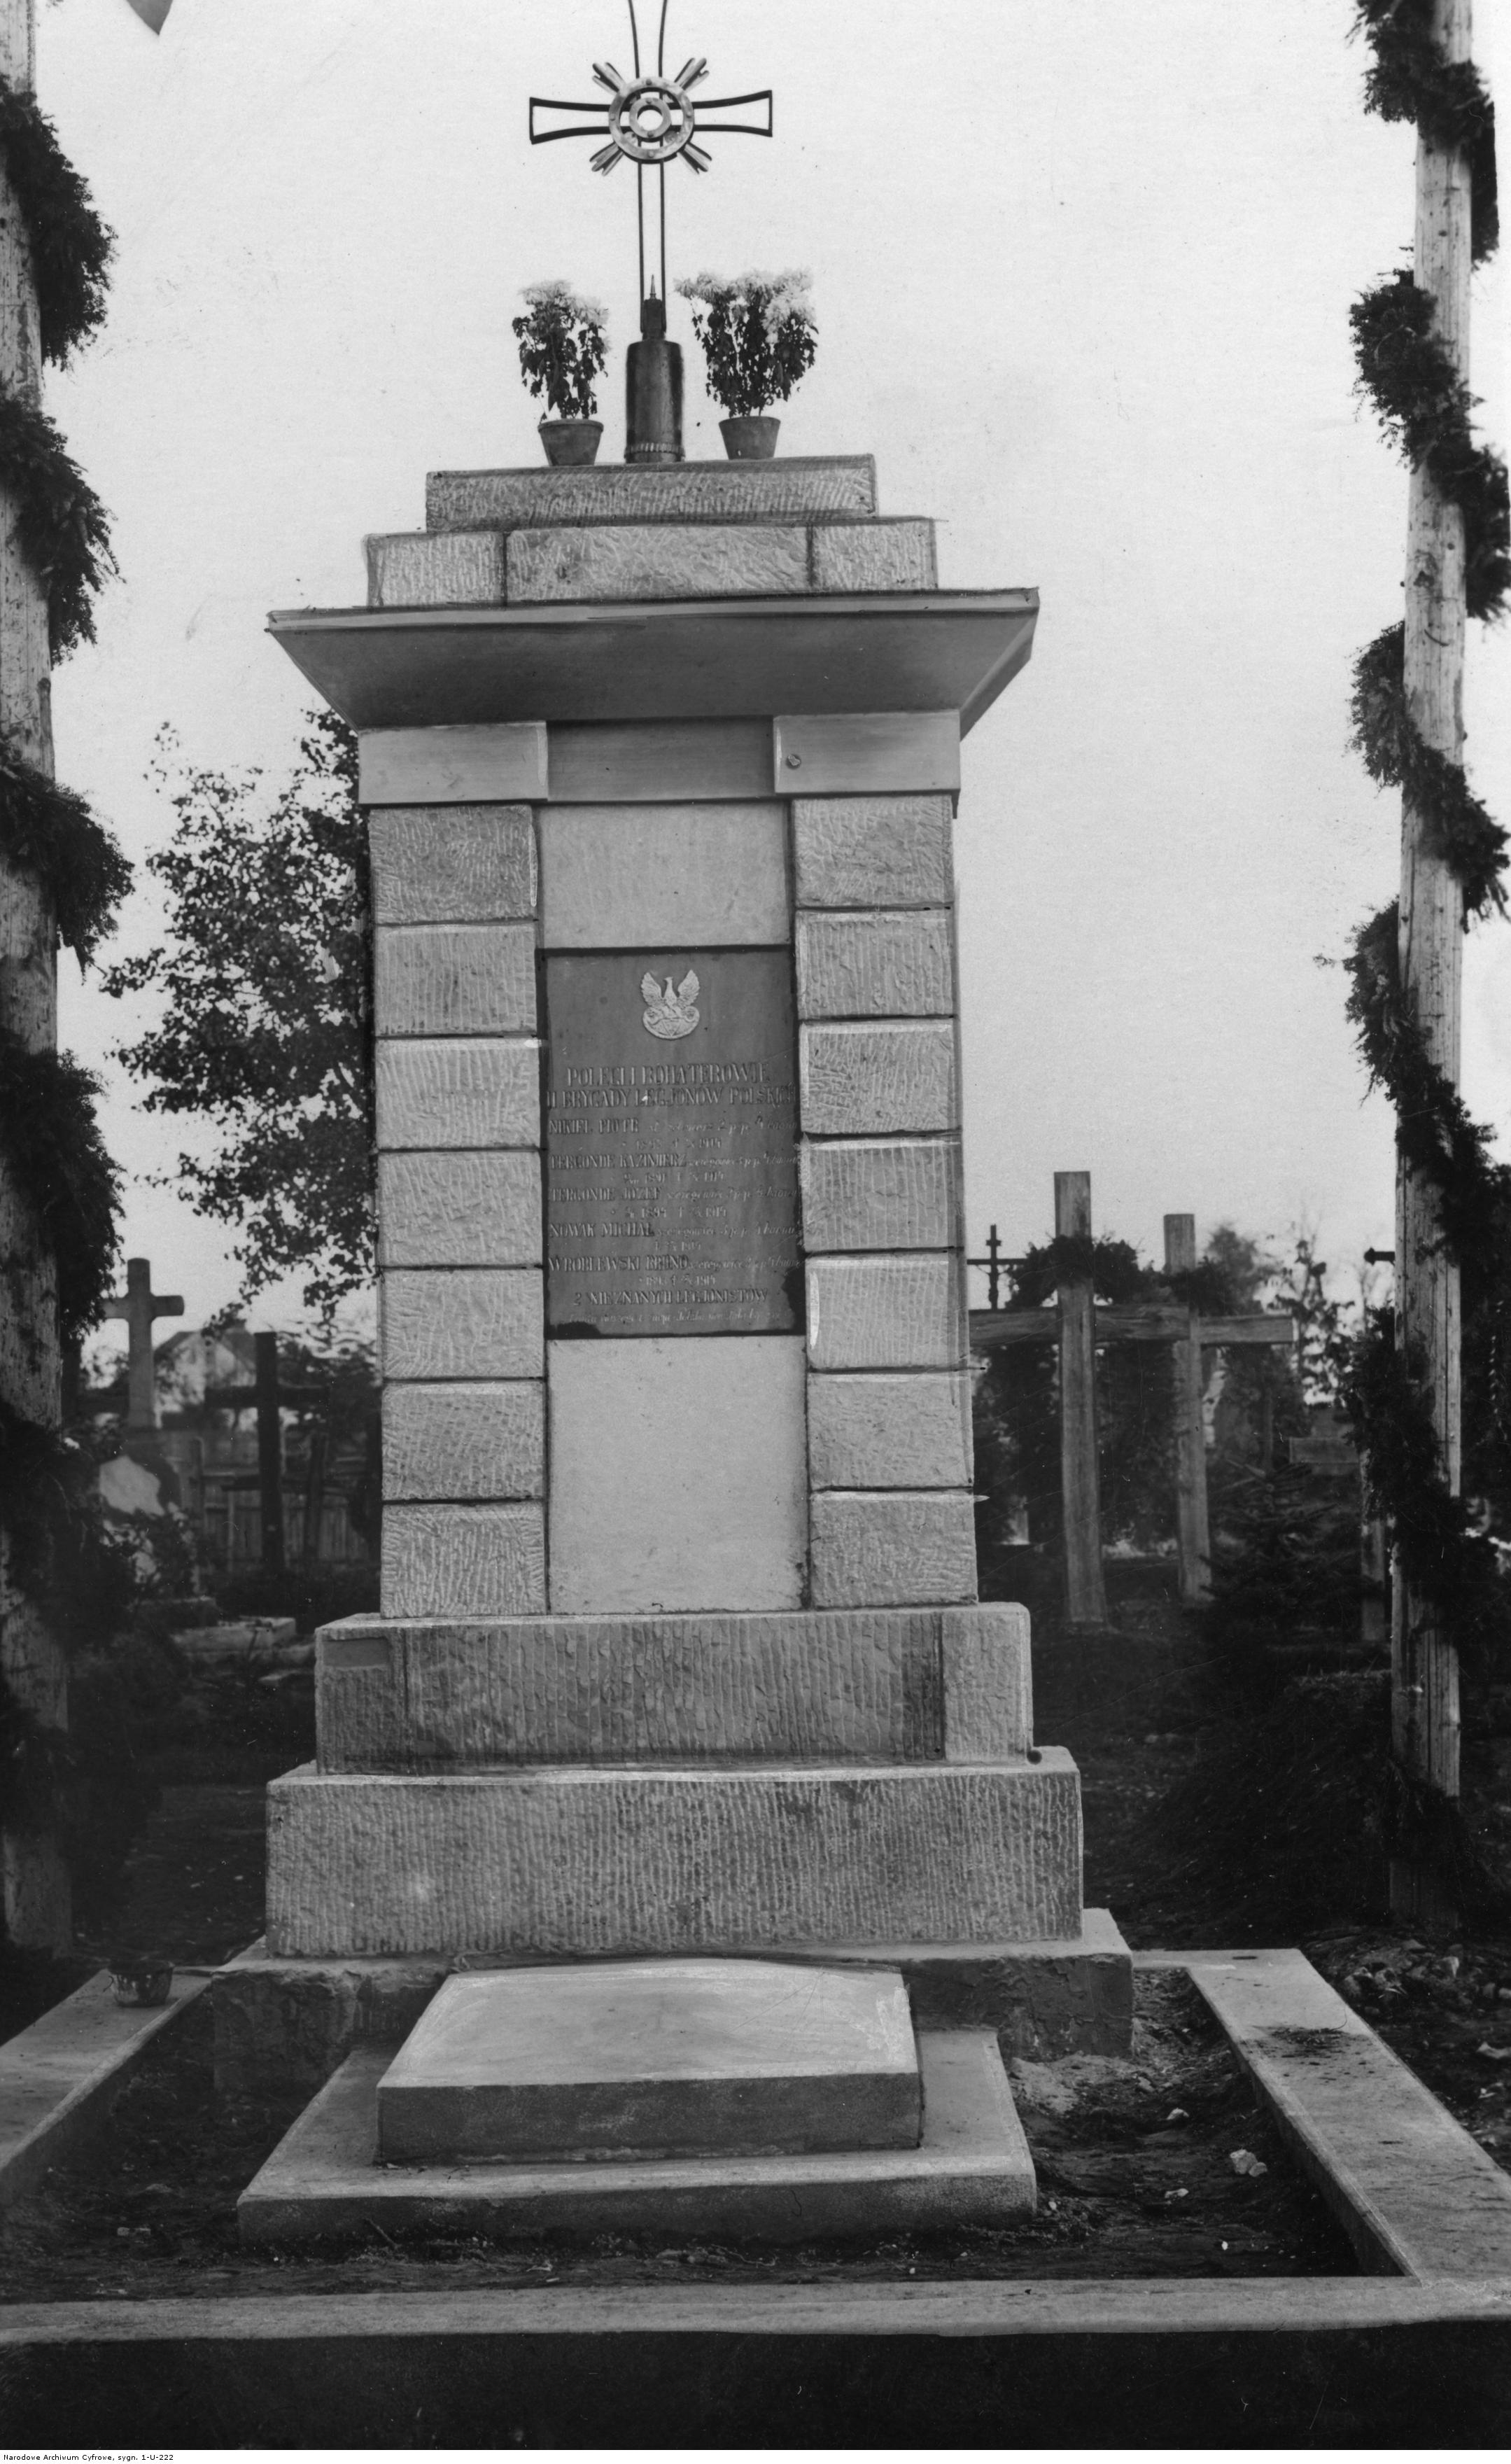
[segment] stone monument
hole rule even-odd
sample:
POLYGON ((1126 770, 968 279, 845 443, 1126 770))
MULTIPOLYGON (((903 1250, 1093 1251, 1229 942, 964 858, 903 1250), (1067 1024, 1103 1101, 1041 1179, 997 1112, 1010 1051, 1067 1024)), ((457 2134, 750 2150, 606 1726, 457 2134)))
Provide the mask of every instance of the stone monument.
MULTIPOLYGON (((267 1945, 216 1987, 223 2075, 335 2076, 242 2201, 243 2231, 283 2237, 367 2218, 588 2230, 640 2223, 786 2234, 1021 2212, 1034 2189, 999 2053, 1127 2049, 1131 1964, 1107 1918, 1082 1912, 1079 1777, 1066 1754, 1033 1743, 1027 1615, 975 1599, 952 827, 961 741, 1029 658, 1037 594, 939 589, 931 521, 882 517, 868 456, 680 464, 668 450, 613 466, 435 473, 424 533, 370 539, 368 606, 275 616, 274 637, 358 734, 372 860, 384 1497, 381 1610, 319 1638, 318 1761, 271 1788, 267 1945)), ((692 103, 664 77, 659 111, 690 142, 692 103)))

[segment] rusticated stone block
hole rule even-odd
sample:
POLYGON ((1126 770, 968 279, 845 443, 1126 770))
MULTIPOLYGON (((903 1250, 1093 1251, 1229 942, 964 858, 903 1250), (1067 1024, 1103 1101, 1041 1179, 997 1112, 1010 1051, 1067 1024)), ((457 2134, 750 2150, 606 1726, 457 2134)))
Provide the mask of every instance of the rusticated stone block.
POLYGON ((778 801, 654 804, 552 806, 541 813, 542 940, 549 949, 603 947, 774 945, 791 938, 785 808, 778 801))
POLYGON ((911 1375, 815 1375, 808 1381, 808 1433, 810 1483, 813 1489, 961 1488, 972 1480, 970 1380, 961 1374, 911 1375))
POLYGON ((812 587, 822 592, 870 592, 931 590, 937 586, 935 525, 931 519, 904 518, 882 521, 815 525, 810 535, 812 587))
POLYGON ((485 531, 369 536, 364 542, 368 568, 368 603, 371 607, 426 606, 454 604, 498 604, 505 596, 504 541, 496 532, 485 531))
POLYGON ((544 1386, 542 1381, 480 1379, 429 1384, 391 1384, 383 1397, 383 1476, 384 1500, 534 1499, 543 1496, 545 1471, 544 1386))
POLYGON ((381 1154, 378 1165, 380 1266, 537 1265, 543 1256, 539 1154, 520 1149, 513 1152, 381 1154))
POLYGON ((973 1764, 1011 1757, 1032 1745, 1034 1732, 1029 1614, 1018 1604, 995 1602, 945 1609, 941 1615, 942 1689, 945 1754, 949 1761, 973 1764))
POLYGON ((876 511, 875 458, 868 456, 781 457, 766 462, 692 462, 662 467, 601 465, 579 468, 525 468, 429 473, 427 484, 427 524, 431 531, 525 527, 578 522, 730 521, 817 515, 871 515, 876 511))
POLYGON ((1078 1775, 1068 1755, 1048 1748, 1038 1765, 714 1768, 670 1772, 578 1767, 546 1772, 424 1777, 319 1776, 308 1766, 269 1787, 268 1941, 274 1956, 514 1951, 580 1957, 847 1942, 1005 1942, 1066 1938, 1080 1932, 1081 1834, 1078 1775))
POLYGON ((800 527, 751 524, 734 526, 664 524, 516 530, 507 541, 507 583, 509 602, 610 601, 796 593, 808 588, 807 533, 800 527))
POLYGON ((809 1259, 806 1273, 809 1368, 819 1372, 858 1369, 964 1367, 968 1346, 960 1265, 953 1254, 897 1257, 809 1259))
POLYGON ((536 1023, 536 935, 532 923, 380 926, 375 934, 374 996, 376 1032, 386 1037, 509 1034, 533 1030, 536 1023))
POLYGON ((948 905, 953 902, 952 805, 948 794, 799 797, 793 803, 797 900, 799 907, 850 908, 948 905))
POLYGON ((803 1132, 810 1136, 857 1136, 882 1132, 931 1132, 956 1128, 959 1118, 954 1026, 952 1021, 925 1021, 904 1023, 808 1024, 799 1029, 800 1116, 803 1132))
POLYGON ((915 1602, 974 1601, 976 1590, 974 1506, 969 1492, 830 1492, 814 1495, 811 1507, 810 1560, 812 1594, 816 1605, 832 1606, 915 1602))
POLYGON ((473 922, 533 917, 536 912, 537 891, 535 831, 529 805, 471 804, 373 807, 368 822, 374 916, 378 925, 473 922))
POLYGON ((376 1050, 377 1140, 381 1150, 533 1147, 539 1139, 539 1044, 529 1038, 449 1039, 432 1041, 380 1039, 376 1050))
POLYGON ((321 1769, 397 1771, 482 1764, 692 1760, 736 1755, 863 1760, 939 1758, 949 1738, 953 1759, 995 1759, 1028 1748, 1027 1630, 1002 1626, 1004 1612, 995 1607, 518 1619, 496 1625, 350 1618, 319 1635, 317 1685, 321 1769), (951 1626, 951 1664, 961 1668, 962 1702, 952 1709, 942 1696, 946 1622, 978 1617, 992 1628, 973 1659, 969 1632, 951 1626), (990 1738, 992 1751, 964 1756, 960 1741, 990 1738))
POLYGON ((385 1380, 457 1378, 540 1377, 544 1369, 543 1276, 537 1267, 486 1269, 391 1270, 383 1277, 381 1291, 382 1375, 385 1380))
POLYGON ((954 979, 950 911, 938 909, 897 912, 799 913, 797 919, 797 976, 799 1018, 815 1020, 952 1015, 954 1007, 954 979))
POLYGON ((802 1142, 799 1151, 804 1244, 809 1254, 825 1251, 926 1249, 958 1246, 963 1237, 960 1149, 956 1138, 931 1140, 802 1142))
POLYGON ((545 1606, 544 1509, 537 1503, 484 1504, 397 1504, 385 1507, 383 1518, 381 1597, 385 1617, 479 1618, 541 1615, 545 1606))

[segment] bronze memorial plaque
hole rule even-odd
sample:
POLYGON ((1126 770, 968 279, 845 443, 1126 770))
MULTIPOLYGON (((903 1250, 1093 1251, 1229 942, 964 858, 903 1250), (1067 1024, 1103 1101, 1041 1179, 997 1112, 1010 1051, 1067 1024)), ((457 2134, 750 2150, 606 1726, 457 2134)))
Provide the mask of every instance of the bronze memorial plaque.
POLYGON ((553 954, 545 959, 548 1056, 545 1099, 547 1329, 555 1336, 794 1331, 803 1325, 798 1219, 796 1040, 791 954, 785 948, 553 954))

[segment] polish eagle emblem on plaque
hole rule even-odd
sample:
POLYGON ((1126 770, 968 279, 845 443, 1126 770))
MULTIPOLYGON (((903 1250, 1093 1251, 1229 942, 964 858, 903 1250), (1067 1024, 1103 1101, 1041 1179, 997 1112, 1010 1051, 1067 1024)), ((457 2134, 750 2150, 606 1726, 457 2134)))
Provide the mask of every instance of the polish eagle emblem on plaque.
POLYGON ((678 1040, 690 1034, 699 1023, 700 1012, 694 1004, 701 985, 697 974, 690 969, 674 991, 669 974, 664 984, 649 970, 642 977, 640 989, 645 1004, 643 1023, 647 1032, 663 1041, 678 1040))

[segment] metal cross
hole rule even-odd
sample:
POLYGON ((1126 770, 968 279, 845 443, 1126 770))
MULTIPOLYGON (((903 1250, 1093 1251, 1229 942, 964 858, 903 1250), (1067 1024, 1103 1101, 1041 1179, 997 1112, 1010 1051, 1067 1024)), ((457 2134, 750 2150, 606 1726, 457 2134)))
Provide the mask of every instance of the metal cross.
POLYGON ((700 56, 690 57, 673 78, 665 74, 665 37, 668 0, 662 0, 655 75, 643 74, 635 0, 628 0, 634 73, 627 78, 609 62, 594 63, 593 77, 607 93, 608 100, 571 101, 531 97, 529 108, 529 133, 532 145, 578 137, 604 137, 609 141, 591 156, 592 169, 607 174, 623 157, 636 165, 640 296, 646 297, 645 175, 647 168, 656 170, 662 299, 667 297, 666 165, 679 157, 695 173, 709 170, 712 159, 697 141, 699 135, 741 133, 769 138, 774 134, 772 89, 693 102, 692 92, 708 77, 707 61, 700 56), (536 115, 542 110, 600 115, 593 124, 537 129, 536 115), (705 115, 745 104, 765 104, 765 123, 710 121, 705 115))

